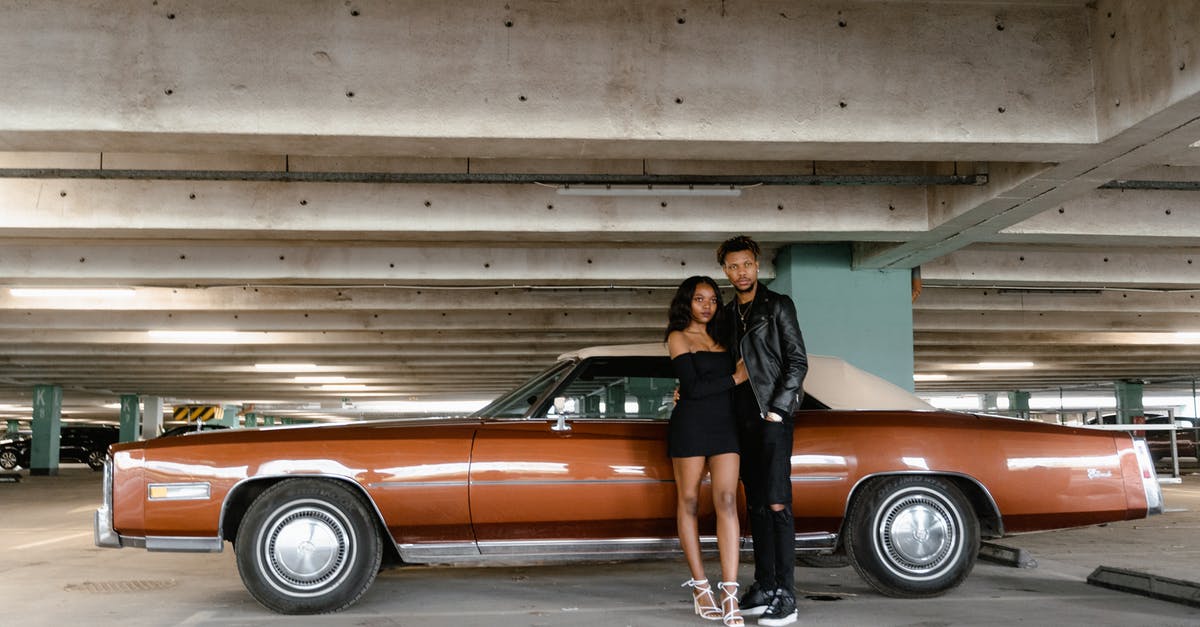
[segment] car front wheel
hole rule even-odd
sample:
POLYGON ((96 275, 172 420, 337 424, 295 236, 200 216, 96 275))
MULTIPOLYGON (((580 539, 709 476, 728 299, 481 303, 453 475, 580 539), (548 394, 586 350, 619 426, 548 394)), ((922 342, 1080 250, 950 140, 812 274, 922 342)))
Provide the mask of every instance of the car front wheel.
POLYGON ((7 470, 11 470, 17 467, 18 463, 18 457, 15 450, 6 448, 7 449, 0 449, 0 468, 7 470))
POLYGON ((88 452, 86 462, 89 467, 93 470, 98 471, 103 469, 106 456, 106 452, 102 450, 92 450, 88 452))
POLYGON ((958 488, 942 478, 916 475, 881 478, 864 487, 851 506, 845 529, 845 545, 852 564, 863 579, 883 594, 896 597, 927 597, 939 595, 959 585, 972 570, 979 547, 979 525, 971 506, 958 488))
POLYGON ((364 594, 376 577, 382 559, 382 542, 374 520, 363 500, 355 493, 333 481, 317 479, 290 479, 271 486, 255 499, 239 526, 235 549, 239 572, 246 588, 257 601, 268 609, 285 614, 312 614, 338 611, 351 605, 364 594))

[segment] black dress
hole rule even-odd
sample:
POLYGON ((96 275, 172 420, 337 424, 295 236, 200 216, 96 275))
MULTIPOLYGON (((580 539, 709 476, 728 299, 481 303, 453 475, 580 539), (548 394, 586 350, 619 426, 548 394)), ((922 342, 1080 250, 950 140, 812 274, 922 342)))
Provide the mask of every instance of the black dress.
POLYGON ((709 456, 739 452, 737 423, 734 415, 732 398, 734 364, 728 352, 699 351, 694 353, 684 353, 672 359, 672 367, 680 384, 679 399, 671 414, 668 436, 669 457, 709 456))

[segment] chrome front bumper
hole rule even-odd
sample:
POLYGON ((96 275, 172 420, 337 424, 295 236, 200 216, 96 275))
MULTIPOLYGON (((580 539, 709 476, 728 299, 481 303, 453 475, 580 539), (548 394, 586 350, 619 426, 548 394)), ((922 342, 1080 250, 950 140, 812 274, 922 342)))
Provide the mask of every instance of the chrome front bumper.
POLYGON ((142 548, 152 551, 191 552, 222 552, 224 543, 222 537, 193 537, 153 536, 143 537, 123 536, 116 532, 113 526, 112 506, 113 500, 112 488, 113 482, 112 459, 106 459, 104 465, 102 506, 94 512, 94 542, 96 546, 104 548, 122 548, 127 547, 142 548))
POLYGON ((105 460, 103 470, 102 495, 102 504, 94 514, 94 541, 96 546, 106 548, 122 548, 121 536, 114 531, 112 523, 112 458, 105 460))

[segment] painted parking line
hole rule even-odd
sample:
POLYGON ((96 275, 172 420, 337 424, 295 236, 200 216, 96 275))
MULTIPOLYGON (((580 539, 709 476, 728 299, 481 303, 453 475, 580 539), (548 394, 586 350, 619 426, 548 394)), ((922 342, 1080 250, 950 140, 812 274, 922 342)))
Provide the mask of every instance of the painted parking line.
POLYGON ((67 535, 40 541, 14 546, 9 550, 21 550, 49 544, 61 542, 74 539, 93 535, 92 531, 78 533, 67 535))

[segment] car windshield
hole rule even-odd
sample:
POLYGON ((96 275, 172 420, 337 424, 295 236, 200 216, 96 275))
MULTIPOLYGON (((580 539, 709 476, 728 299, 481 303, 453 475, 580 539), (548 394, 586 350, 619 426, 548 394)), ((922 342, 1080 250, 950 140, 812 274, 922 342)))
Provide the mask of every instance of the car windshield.
POLYGON ((473 414, 472 417, 504 418, 522 418, 528 413, 533 405, 547 393, 548 389, 556 385, 573 363, 564 361, 555 364, 546 370, 527 381, 512 391, 502 396, 473 414))

